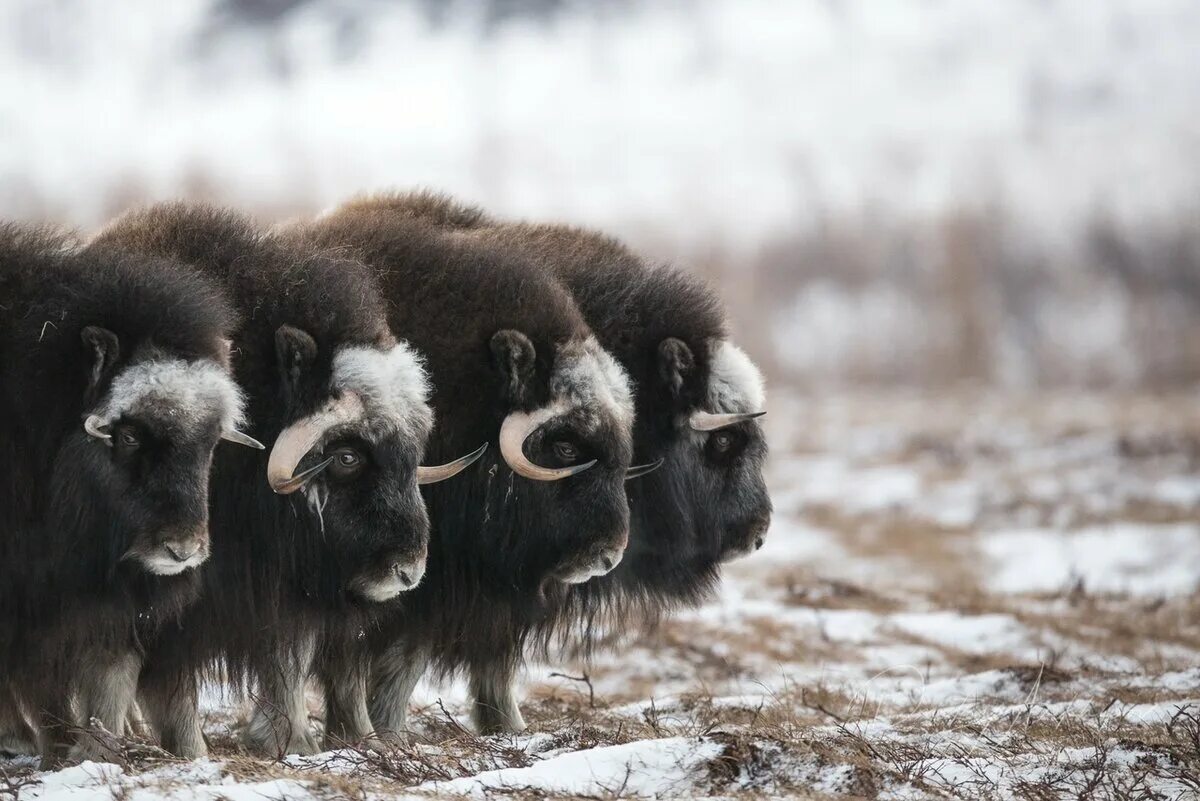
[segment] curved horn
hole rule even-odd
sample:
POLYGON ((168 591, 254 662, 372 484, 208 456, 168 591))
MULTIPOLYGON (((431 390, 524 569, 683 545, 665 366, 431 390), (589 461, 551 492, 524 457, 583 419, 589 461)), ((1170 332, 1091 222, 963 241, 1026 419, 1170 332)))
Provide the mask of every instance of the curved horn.
POLYGON ((289 494, 304 486, 308 481, 325 470, 333 461, 333 457, 329 457, 320 463, 292 477, 272 485, 272 489, 278 494, 289 494))
POLYGON ((104 422, 102 418, 97 415, 88 415, 84 422, 84 428, 87 434, 93 437, 106 441, 106 443, 111 444, 111 435, 103 430, 108 424, 104 422))
POLYGON ((715 414, 699 411, 692 414, 688 421, 690 426, 694 431, 705 432, 712 431, 734 425, 742 422, 760 417, 766 413, 765 411, 748 413, 715 414))
POLYGON ((652 462, 628 468, 625 477, 626 481, 643 476, 654 471, 664 463, 664 458, 660 458, 652 462))
POLYGON ((531 414, 523 412, 512 412, 504 419, 500 433, 500 450, 505 461, 513 471, 522 476, 536 481, 556 481, 579 473, 597 464, 595 459, 583 464, 560 468, 545 468, 531 462, 523 453, 523 445, 527 437, 544 422, 554 416, 554 411, 543 407, 531 414))
POLYGON ((361 417, 365 412, 361 399, 355 393, 347 392, 340 397, 331 401, 325 408, 293 424, 282 431, 274 444, 269 457, 267 471, 268 483, 277 494, 289 494, 299 488, 328 465, 329 460, 318 469, 314 468, 294 476, 295 469, 308 452, 320 442, 328 431, 335 426, 361 417))
POLYGON ((227 441, 260 450, 264 450, 265 446, 260 442, 244 433, 233 429, 222 432, 221 439, 227 441))
POLYGON ((433 484, 451 478, 464 470, 479 459, 487 449, 488 445, 486 442, 473 452, 448 463, 438 466, 419 466, 416 471, 418 485, 433 484))

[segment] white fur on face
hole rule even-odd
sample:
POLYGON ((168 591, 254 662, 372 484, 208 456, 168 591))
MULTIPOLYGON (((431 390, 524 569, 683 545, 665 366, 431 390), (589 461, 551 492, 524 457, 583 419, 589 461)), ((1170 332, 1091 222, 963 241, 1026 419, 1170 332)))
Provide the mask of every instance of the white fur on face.
POLYGON ((224 431, 236 429, 244 422, 244 401, 242 393, 225 368, 208 359, 187 362, 179 359, 152 359, 131 365, 117 374, 100 410, 96 413, 107 425, 126 415, 135 415, 141 412, 175 421, 190 432, 216 417, 224 431))
POLYGON ((550 383, 550 392, 553 404, 564 409, 577 408, 591 409, 602 415, 610 416, 619 426, 627 431, 631 429, 634 417, 633 393, 628 375, 615 359, 597 343, 593 336, 583 341, 569 343, 559 349, 550 383))
POLYGON ((148 572, 155 575, 166 576, 176 575, 203 564, 207 559, 208 553, 207 549, 202 549, 193 556, 182 562, 176 560, 168 555, 156 553, 142 557, 139 560, 148 572))
POLYGON ((402 579, 395 569, 384 578, 362 583, 358 590, 359 594, 366 600, 377 603, 382 603, 416 587, 424 576, 426 565, 424 559, 408 565, 397 566, 399 570, 403 570, 407 575, 407 582, 402 579))
POLYGON ((402 431, 421 442, 428 436, 433 424, 433 414, 428 402, 430 387, 421 359, 408 344, 401 342, 385 351, 363 346, 346 346, 339 348, 333 359, 332 388, 338 391, 353 391, 362 398, 372 428, 380 421, 389 429, 402 431))
POLYGON ((765 410, 765 383, 761 373, 757 367, 741 349, 726 340, 713 343, 709 387, 709 411, 723 413, 759 412, 765 410))

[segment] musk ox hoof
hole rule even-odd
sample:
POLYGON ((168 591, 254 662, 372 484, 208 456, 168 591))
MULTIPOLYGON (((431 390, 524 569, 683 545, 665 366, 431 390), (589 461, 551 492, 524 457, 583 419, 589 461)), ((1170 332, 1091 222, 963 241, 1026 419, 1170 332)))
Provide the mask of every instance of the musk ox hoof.
POLYGON ((289 755, 310 756, 321 752, 317 739, 307 727, 307 721, 294 727, 288 726, 286 721, 280 721, 281 725, 278 730, 271 725, 266 716, 257 711, 243 735, 243 742, 252 753, 270 758, 289 755))
POLYGON ((519 734, 525 731, 527 726, 519 710, 514 708, 508 715, 489 708, 477 707, 476 711, 475 720, 477 731, 482 735, 512 735, 519 734))
MULTIPOLYGON (((385 752, 405 743, 391 739, 379 734, 372 734, 352 742, 351 744, 359 748, 379 752, 385 752)), ((326 751, 336 750, 347 746, 347 741, 327 736, 324 741, 324 747, 326 751)))
POLYGON ((505 721, 486 724, 482 723, 478 725, 479 734, 486 736, 491 735, 515 735, 523 733, 527 728, 523 721, 516 723, 509 721, 505 721))
POLYGON ((258 755, 272 758, 291 755, 310 756, 322 752, 315 739, 309 734, 291 737, 284 746, 280 747, 273 737, 263 740, 247 737, 245 743, 249 750, 258 755))
POLYGON ((188 760, 200 759, 208 756, 208 751, 207 744, 202 737, 195 739, 181 740, 171 744, 171 746, 165 749, 175 756, 188 760))
POLYGON ((306 732, 302 734, 292 736, 283 747, 279 746, 278 741, 272 737, 262 740, 248 737, 246 743, 250 750, 258 754, 270 757, 293 755, 310 756, 322 752, 314 736, 306 732))
MULTIPOLYGON (((74 734, 67 755, 67 761, 73 765, 84 761, 103 762, 120 762, 124 745, 121 738, 111 733, 98 718, 93 717, 89 720, 86 728, 74 734)), ((123 721, 120 729, 126 728, 123 721)))
POLYGON ((21 729, 10 729, 0 730, 0 756, 6 757, 35 756, 39 754, 33 730, 26 726, 21 729))
POLYGON ((306 734, 299 737, 293 737, 284 752, 289 755, 309 756, 321 753, 322 750, 315 737, 310 734, 306 734))

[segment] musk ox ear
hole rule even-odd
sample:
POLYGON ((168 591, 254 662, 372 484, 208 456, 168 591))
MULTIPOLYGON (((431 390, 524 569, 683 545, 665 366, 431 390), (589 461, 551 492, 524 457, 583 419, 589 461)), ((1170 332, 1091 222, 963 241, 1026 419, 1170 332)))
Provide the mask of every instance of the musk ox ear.
POLYGON ((522 406, 533 394, 533 386, 535 375, 535 349, 533 344, 525 334, 514 330, 502 330, 495 333, 491 339, 490 346, 494 363, 503 380, 503 390, 506 400, 513 405, 522 406))
POLYGON ((119 340, 115 333, 107 329, 94 326, 87 326, 81 330, 81 340, 90 353, 92 358, 88 378, 87 403, 94 402, 100 389, 113 374, 120 355, 119 340))
POLYGON ((695 356, 687 344, 679 339, 673 337, 662 340, 658 348, 658 365, 660 378, 672 397, 679 401, 683 398, 685 385, 695 369, 695 356))
POLYGON ((317 354, 317 346, 314 339, 306 332, 298 328, 285 324, 277 329, 275 337, 277 361, 284 386, 293 397, 298 391, 304 372, 315 359, 317 354))

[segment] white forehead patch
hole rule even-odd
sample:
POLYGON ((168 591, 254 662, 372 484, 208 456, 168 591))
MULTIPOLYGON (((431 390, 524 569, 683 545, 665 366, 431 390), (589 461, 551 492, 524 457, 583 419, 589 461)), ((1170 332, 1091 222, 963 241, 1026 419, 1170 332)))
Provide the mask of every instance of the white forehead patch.
POLYGON ((756 412, 765 410, 765 385, 763 377, 758 368, 742 350, 728 341, 713 342, 710 368, 709 395, 710 411, 727 413, 756 412))
POLYGON ((389 425, 422 438, 426 437, 433 426, 433 413, 427 401, 431 387, 420 357, 407 343, 401 342, 386 351, 363 346, 344 346, 335 353, 332 368, 332 385, 335 390, 355 391, 363 400, 369 418, 382 418, 389 425))
POLYGON ((176 359, 153 359, 132 365, 123 370, 115 377, 101 410, 96 413, 106 425, 123 416, 151 408, 157 416, 166 415, 187 427, 193 427, 217 416, 223 431, 233 430, 244 424, 244 400, 240 389, 226 370, 211 360, 203 359, 192 362, 176 359))
POLYGON ((627 429, 632 426, 634 415, 633 395, 630 380, 626 372, 612 356, 598 344, 593 336, 583 341, 570 343, 561 348, 556 359, 554 372, 551 378, 550 393, 555 402, 572 406, 597 407, 610 413, 621 426, 627 429))

